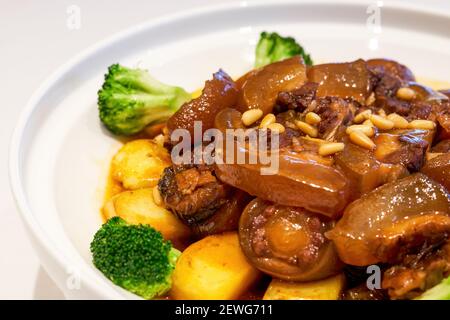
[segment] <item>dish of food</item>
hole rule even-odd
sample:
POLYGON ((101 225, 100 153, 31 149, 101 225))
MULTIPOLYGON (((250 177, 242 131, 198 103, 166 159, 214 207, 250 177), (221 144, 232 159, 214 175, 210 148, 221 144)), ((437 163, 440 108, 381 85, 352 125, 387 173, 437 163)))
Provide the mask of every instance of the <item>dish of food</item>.
POLYGON ((106 221, 95 235, 91 245, 94 265, 114 283, 144 298, 201 299, 444 299, 450 298, 450 157, 450 90, 437 91, 418 83, 408 67, 396 61, 384 58, 315 64, 310 54, 292 37, 284 37, 274 32, 262 32, 256 46, 254 68, 234 80, 221 68, 192 95, 182 88, 161 83, 144 70, 115 64, 110 66, 98 95, 99 116, 104 126, 112 133, 126 138, 125 145, 113 156, 107 194, 102 212, 106 221), (272 173, 261 172, 270 164, 260 158, 266 152, 277 165, 272 173), (379 284, 369 285, 368 270, 376 270, 379 284), (215 139, 206 139, 209 130, 215 139), (257 161, 247 160, 253 153, 257 161), (249 136, 259 137, 252 143, 249 136), (203 157, 209 151, 211 158, 203 157))
MULTIPOLYGON (((68 298, 136 298, 132 291, 145 298, 162 299, 260 299, 415 298, 422 297, 443 298, 445 290, 445 248, 438 238, 446 234, 445 181, 439 178, 442 162, 430 158, 446 151, 442 109, 447 77, 449 49, 445 28, 450 18, 432 11, 386 5, 378 50, 368 46, 367 31, 355 13, 367 10, 364 4, 343 4, 341 14, 335 17, 333 5, 270 2, 244 7, 232 4, 212 9, 193 11, 140 26, 111 39, 76 58, 50 78, 32 98, 16 130, 11 149, 10 173, 14 194, 45 268, 68 298), (196 134, 188 121, 202 119, 203 130, 252 129, 268 142, 269 159, 279 159, 275 172, 260 174, 268 163, 239 163, 176 165, 171 154, 176 145, 166 139, 181 129, 196 134), (400 237, 399 230, 415 231, 414 225, 431 227, 427 234, 432 237, 432 248, 421 256, 437 269, 416 273, 407 268, 407 258, 417 258, 419 240, 399 254, 399 261, 392 261, 397 246, 392 242, 382 242, 378 236, 400 237), (305 50, 283 56, 274 55, 255 60, 255 48, 262 30, 275 30, 282 36, 292 35, 305 50), (101 243, 115 235, 117 264, 124 263, 123 256, 134 252, 137 263, 128 270, 95 260, 107 250, 101 243), (404 224, 389 223, 379 218, 383 203, 374 194, 384 197, 392 194, 407 195, 382 215, 389 219, 400 219, 404 224), (360 290, 372 274, 381 274, 380 287, 391 276, 388 290, 374 291, 360 290), (370 206, 375 224, 361 226, 366 241, 355 243, 363 209, 370 206), (326 79, 342 84, 339 74, 350 78, 353 84, 343 90, 320 79, 328 73, 336 76, 326 79), (400 108, 421 105, 432 105, 428 116, 412 115, 400 108), (403 292, 396 290, 409 275, 425 280, 403 292), (126 232, 133 233, 134 239, 149 241, 147 246, 128 247, 126 232), (281 69, 289 73, 289 88, 272 79, 281 69), (198 108, 197 100, 206 108, 190 117, 178 116, 181 110, 198 108), (413 70, 419 84, 431 84, 424 79, 436 79, 429 91, 425 85, 413 84, 409 69, 413 70), (331 104, 337 113, 337 123, 326 124, 331 104), (415 191, 410 184, 430 191, 433 202, 415 191), (420 212, 403 210, 412 196, 420 199, 413 204, 420 212), (414 90, 412 101, 401 97, 403 88, 414 90), (216 99, 214 92, 226 86, 224 99, 216 99), (127 118, 125 111, 142 110, 138 117, 127 118), (109 112, 118 104, 126 106, 120 113, 109 112), (96 101, 102 105, 101 125, 96 101), (266 233, 271 241, 257 241, 266 233), (422 20, 420 28, 408 22, 422 20), (376 59, 380 57, 394 59, 399 63, 376 59), (307 66, 306 53, 310 54, 311 66, 307 66), (150 100, 152 112, 144 113, 150 100), (151 260, 145 260, 145 254, 154 253, 151 260), (265 92, 263 98, 251 92, 265 92), (341 32, 352 26, 353 33, 341 32), (351 110, 343 119, 340 112, 351 110), (142 286, 136 279, 149 281, 142 286), (374 253, 374 240, 380 250, 374 253), (440 61, 439 67, 429 61, 440 61)), ((246 155, 255 155, 247 146, 231 143, 246 155)))

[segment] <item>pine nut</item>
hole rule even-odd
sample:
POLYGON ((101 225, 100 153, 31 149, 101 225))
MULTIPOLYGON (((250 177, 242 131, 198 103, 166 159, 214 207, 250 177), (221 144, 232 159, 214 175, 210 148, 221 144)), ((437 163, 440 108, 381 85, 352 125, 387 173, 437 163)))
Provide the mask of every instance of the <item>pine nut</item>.
POLYGON ((368 137, 363 133, 360 131, 355 131, 351 133, 349 137, 352 142, 357 145, 367 149, 372 150, 376 147, 375 143, 368 137))
POLYGON ((326 156, 339 152, 343 150, 345 146, 344 143, 327 143, 320 146, 318 151, 320 156, 326 156))
POLYGON ((262 119, 260 124, 260 128, 265 128, 269 125, 273 123, 275 123, 276 119, 275 115, 271 113, 269 113, 262 119))
POLYGON ((393 128, 394 126, 394 122, 379 115, 371 115, 370 118, 371 122, 378 128, 382 130, 389 130, 393 128))
POLYGON ((385 113, 384 109, 379 109, 377 113, 378 113, 378 115, 384 118, 386 117, 386 111, 385 113))
POLYGON ((153 199, 154 201, 157 206, 161 206, 163 203, 163 201, 161 195, 159 191, 158 186, 155 186, 152 191, 153 195, 153 199))
POLYGON ((279 133, 283 133, 285 130, 285 128, 282 124, 278 123, 273 123, 269 125, 266 128, 271 130, 272 131, 279 133))
POLYGON ((162 133, 166 136, 170 135, 169 134, 169 128, 168 130, 167 126, 164 126, 162 130, 162 133))
POLYGON ((299 129, 303 132, 311 137, 317 137, 318 133, 318 129, 305 122, 299 120, 295 120, 295 123, 298 129, 299 129))
POLYGON ((308 140, 312 142, 314 142, 318 144, 324 144, 329 143, 328 141, 321 139, 317 138, 313 138, 309 136, 305 136, 304 138, 303 136, 303 139, 308 140))
POLYGON ((315 125, 319 123, 321 121, 321 117, 317 114, 313 112, 308 112, 305 117, 305 122, 311 125, 315 125))
POLYGON ((358 114, 355 116, 353 121, 356 123, 360 123, 369 118, 372 113, 373 112, 369 109, 364 111, 363 111, 358 114))
POLYGON ((263 114, 263 111, 260 109, 252 109, 245 111, 242 115, 241 120, 245 126, 249 126, 251 125, 261 118, 263 114))
POLYGON ((369 126, 374 127, 374 126, 370 119, 365 120, 362 124, 365 125, 369 126))
POLYGON ((392 121, 394 124, 394 128, 404 129, 408 127, 409 124, 407 120, 401 116, 395 113, 392 113, 387 116, 387 119, 392 121))
POLYGON ((375 130, 373 126, 365 125, 353 125, 346 128, 346 133, 349 134, 350 134, 355 131, 360 131, 366 135, 366 136, 371 137, 375 134, 375 130))
POLYGON ((164 146, 165 138, 163 134, 160 134, 153 138, 153 139, 155 143, 162 147, 164 146))
POLYGON ((436 125, 433 121, 427 120, 414 120, 409 123, 408 128, 415 129, 433 130, 436 126, 436 125))
POLYGON ((366 105, 370 105, 374 103, 376 99, 375 100, 375 95, 373 91, 366 100, 365 103, 366 105))
POLYGON ((439 156, 443 155, 443 153, 436 153, 428 152, 427 151, 426 156, 427 161, 428 161, 439 156))
POLYGON ((407 101, 414 99, 416 95, 415 91, 412 89, 407 87, 403 87, 397 90, 396 95, 399 99, 405 100, 409 100, 407 101))

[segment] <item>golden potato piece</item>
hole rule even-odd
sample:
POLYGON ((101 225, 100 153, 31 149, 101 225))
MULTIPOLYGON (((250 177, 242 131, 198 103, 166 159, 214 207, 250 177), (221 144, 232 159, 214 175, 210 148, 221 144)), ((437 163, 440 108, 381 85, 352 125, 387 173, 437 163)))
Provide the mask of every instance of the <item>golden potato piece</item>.
POLYGON ((165 239, 172 241, 175 247, 179 249, 185 248, 191 235, 189 228, 180 221, 170 212, 164 208, 156 205, 153 196, 153 189, 150 188, 136 190, 123 192, 115 196, 109 201, 105 205, 103 209, 104 216, 108 219, 115 216, 119 216, 130 224, 147 224, 160 231, 165 239))
POLYGON ((164 169, 171 164, 169 153, 165 148, 148 139, 140 139, 125 144, 113 158, 111 172, 114 179, 122 183, 125 189, 133 190, 141 188, 152 187, 156 185, 164 169))
POLYGON ((173 298, 178 299, 196 300, 199 299, 237 299, 259 278, 260 272, 248 263, 244 255, 241 250, 236 232, 227 233, 209 236, 191 245, 183 252, 176 265, 173 275, 173 284, 171 294, 173 298))
POLYGON ((272 280, 263 298, 265 300, 338 300, 345 283, 345 276, 341 274, 318 281, 304 282, 288 282, 276 279, 272 280))

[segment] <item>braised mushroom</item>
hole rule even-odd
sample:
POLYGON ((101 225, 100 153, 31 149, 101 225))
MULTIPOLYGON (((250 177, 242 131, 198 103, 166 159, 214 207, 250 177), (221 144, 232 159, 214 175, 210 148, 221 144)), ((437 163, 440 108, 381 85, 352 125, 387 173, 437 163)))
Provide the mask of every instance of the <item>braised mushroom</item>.
POLYGON ((321 217, 304 209, 277 205, 257 198, 247 205, 241 217, 239 227, 239 236, 242 249, 249 261, 260 270, 277 278, 295 281, 307 281, 319 279, 338 273, 342 267, 333 245, 323 234, 332 227, 332 222, 325 220, 321 217))

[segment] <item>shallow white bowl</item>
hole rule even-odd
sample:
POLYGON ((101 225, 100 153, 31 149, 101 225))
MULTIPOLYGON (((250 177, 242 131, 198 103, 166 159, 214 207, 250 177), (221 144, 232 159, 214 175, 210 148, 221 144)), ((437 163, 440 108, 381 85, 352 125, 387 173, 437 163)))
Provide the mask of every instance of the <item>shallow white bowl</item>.
POLYGON ((390 57, 399 60, 413 69, 417 75, 438 80, 448 80, 450 65, 450 15, 405 4, 386 4, 381 10, 381 34, 365 25, 370 13, 367 6, 374 1, 305 2, 266 1, 251 5, 243 2, 188 12, 139 25, 110 39, 75 58, 50 77, 32 97, 20 119, 11 144, 10 173, 12 188, 24 221, 44 267, 68 298, 136 298, 112 284, 92 266, 88 245, 101 223, 100 209, 110 158, 121 144, 107 133, 99 123, 96 105, 96 95, 108 66, 114 62, 146 68, 158 79, 193 90, 201 86, 218 68, 222 68, 233 76, 238 76, 251 68, 259 32, 263 30, 275 31, 296 37, 312 55, 316 62, 353 60, 357 58, 390 57))

